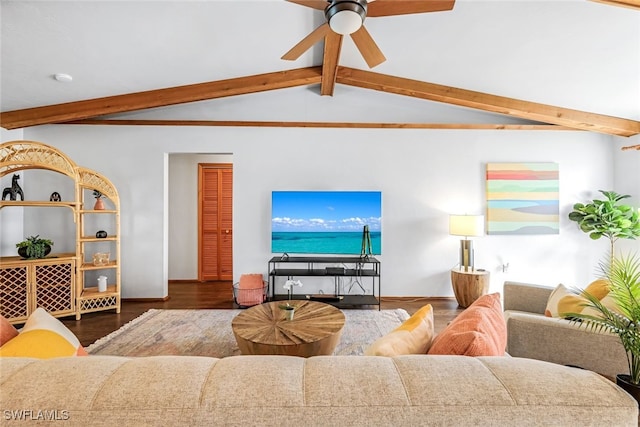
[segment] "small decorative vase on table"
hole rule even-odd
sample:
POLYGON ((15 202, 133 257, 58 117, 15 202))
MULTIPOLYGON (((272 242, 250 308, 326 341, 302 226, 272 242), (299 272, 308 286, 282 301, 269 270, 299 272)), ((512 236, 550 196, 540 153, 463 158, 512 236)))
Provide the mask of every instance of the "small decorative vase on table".
POLYGON ((285 319, 289 321, 292 321, 294 317, 295 309, 296 308, 292 306, 288 306, 284 308, 285 314, 285 319))
POLYGON ((281 304, 280 303, 279 308, 284 311, 285 316, 285 320, 291 321, 294 317, 295 310, 295 306, 292 305, 287 302, 286 304, 281 304))

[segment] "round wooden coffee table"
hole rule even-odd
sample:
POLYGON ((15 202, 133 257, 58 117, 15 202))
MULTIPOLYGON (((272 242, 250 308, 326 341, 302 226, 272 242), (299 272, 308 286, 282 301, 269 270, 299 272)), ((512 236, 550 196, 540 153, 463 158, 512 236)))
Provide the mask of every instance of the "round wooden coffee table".
POLYGON ((239 347, 243 355, 286 355, 306 357, 318 355, 331 355, 339 341, 345 320, 344 314, 338 309, 330 305, 314 301, 298 300, 291 301, 276 301, 254 306, 242 312, 232 320, 232 329, 239 347), (293 320, 285 320, 285 310, 279 307, 288 303, 296 308, 293 320))

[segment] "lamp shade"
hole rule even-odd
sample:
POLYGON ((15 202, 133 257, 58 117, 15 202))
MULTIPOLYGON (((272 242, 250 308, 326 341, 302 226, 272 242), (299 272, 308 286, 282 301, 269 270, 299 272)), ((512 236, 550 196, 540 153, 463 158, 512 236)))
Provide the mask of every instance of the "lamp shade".
POLYGON ((480 236, 484 234, 484 215, 450 215, 449 224, 449 234, 459 236, 480 236))

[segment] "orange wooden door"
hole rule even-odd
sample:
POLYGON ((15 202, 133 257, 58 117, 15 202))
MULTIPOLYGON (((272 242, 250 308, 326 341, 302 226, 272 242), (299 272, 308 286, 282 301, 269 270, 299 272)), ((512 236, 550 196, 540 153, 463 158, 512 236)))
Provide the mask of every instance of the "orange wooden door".
POLYGON ((199 281, 218 280, 233 280, 232 266, 233 265, 232 250, 233 231, 232 224, 232 196, 233 170, 231 164, 198 164, 199 186, 199 252, 198 277, 199 281))

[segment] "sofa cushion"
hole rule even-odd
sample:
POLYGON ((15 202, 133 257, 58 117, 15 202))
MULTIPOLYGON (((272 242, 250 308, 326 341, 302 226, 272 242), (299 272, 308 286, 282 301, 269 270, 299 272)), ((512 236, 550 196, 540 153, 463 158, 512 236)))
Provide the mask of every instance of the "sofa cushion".
POLYGON ((585 292, 595 297, 608 308, 613 311, 618 311, 617 305, 613 299, 609 296, 609 285, 607 280, 603 279, 598 279, 590 284, 580 293, 574 292, 570 290, 562 284, 559 284, 549 297, 544 316, 553 317, 565 318, 568 313, 576 313, 600 316, 599 311, 587 306, 588 300, 585 295, 585 292))
POLYGON ((431 345, 434 334, 434 316, 432 306, 427 304, 414 313, 412 316, 391 332, 377 340, 365 350, 365 355, 378 356, 386 356, 390 357, 408 354, 425 354, 431 345))
POLYGON ((13 338, 18 335, 18 331, 5 317, 0 315, 0 347, 13 338))
POLYGON ((39 360, 20 358, 0 359, 0 408, 6 413, 25 409, 68 411, 69 419, 63 422, 30 423, 18 420, 1 424, 21 426, 42 425, 70 427, 101 426, 269 426, 290 425, 317 426, 334 424, 353 427, 378 425, 383 426, 556 426, 589 425, 634 426, 638 419, 638 404, 632 397, 607 379, 592 372, 525 358, 406 355, 397 357, 319 356, 307 358, 276 355, 272 356, 235 356, 219 359, 206 357, 166 356, 128 358, 109 356, 76 357, 39 360))
POLYGON ((427 354, 477 356, 503 356, 505 352, 507 339, 506 324, 503 316, 499 293, 494 293, 481 296, 464 311, 460 314, 439 334, 435 338, 427 354))
POLYGON ((26 357, 46 359, 56 357, 79 356, 86 356, 87 353, 73 333, 68 329, 57 319, 52 316, 46 311, 40 307, 33 312, 18 335, 9 341, 0 348, 0 356, 5 357, 26 357))

